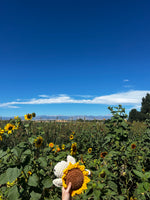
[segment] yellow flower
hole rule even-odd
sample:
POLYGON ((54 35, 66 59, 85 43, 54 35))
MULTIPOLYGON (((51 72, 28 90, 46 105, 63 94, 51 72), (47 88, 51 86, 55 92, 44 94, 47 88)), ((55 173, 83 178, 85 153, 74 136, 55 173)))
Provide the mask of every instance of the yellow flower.
POLYGON ((62 144, 62 150, 66 149, 65 148, 65 144, 62 144))
POLYGON ((28 171, 28 174, 29 176, 33 174, 32 173, 31 171, 28 171))
POLYGON ((71 146, 71 155, 75 155, 77 151, 77 143, 73 143, 71 146))
POLYGON ((15 180, 14 181, 10 183, 11 182, 7 182, 7 187, 12 187, 17 181, 17 179, 15 180))
POLYGON ((53 148, 54 147, 54 143, 49 143, 49 147, 53 148))
POLYGON ((0 139, 2 142, 2 136, 0 134, 0 139))
POLYGON ((131 144, 131 148, 134 149, 136 148, 136 144, 131 144))
POLYGON ((59 152, 61 150, 58 146, 56 149, 56 152, 59 152))
POLYGON ((100 155, 101 158, 103 158, 109 153, 105 152, 102 152, 100 155))
POLYGON ((73 135, 70 135, 70 140, 71 140, 75 137, 73 135))
POLYGON ((87 189, 87 184, 90 180, 87 176, 89 172, 85 170, 85 166, 83 165, 79 165, 79 162, 78 162, 74 164, 73 164, 70 162, 67 168, 63 171, 64 175, 63 174, 62 179, 63 187, 66 188, 70 181, 71 183, 71 194, 72 198, 75 194, 80 194, 84 191, 83 190, 87 189))
POLYGON ((18 116, 14 116, 14 119, 18 119, 18 116))
POLYGON ((145 169, 142 169, 143 172, 145 172, 145 169))
POLYGON ((19 127, 19 123, 16 127, 15 125, 15 129, 18 129, 19 127))
POLYGON ((43 138, 41 136, 37 137, 34 141, 35 145, 37 148, 41 147, 41 146, 43 142, 43 138))
POLYGON ((92 148, 89 148, 88 151, 88 153, 91 153, 92 152, 92 148))
POLYGON ((4 130, 0 128, 0 134, 3 134, 4 132, 4 130))
POLYGON ((24 115, 25 120, 31 120, 32 118, 32 114, 28 114, 24 115))
POLYGON ((10 123, 9 123, 4 127, 5 131, 8 131, 8 135, 9 133, 10 135, 15 128, 15 125, 14 125, 10 123))
POLYGON ((75 134, 75 131, 72 131, 72 134, 75 134))

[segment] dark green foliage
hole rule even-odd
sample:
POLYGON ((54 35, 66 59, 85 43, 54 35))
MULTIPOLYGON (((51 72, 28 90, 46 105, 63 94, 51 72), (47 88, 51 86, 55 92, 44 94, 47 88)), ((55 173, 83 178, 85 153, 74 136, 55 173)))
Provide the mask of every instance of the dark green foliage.
POLYGON ((150 95, 148 92, 145 98, 144 96, 142 99, 142 104, 141 102, 142 106, 141 109, 141 113, 145 114, 150 113, 150 95))
MULTIPOLYGON (((0 143, 0 195, 3 200, 32 200, 36 199, 43 200, 57 200, 61 199, 61 189, 54 186, 52 182, 55 177, 53 170, 56 163, 62 160, 66 160, 67 155, 71 153, 71 144, 77 142, 77 152, 74 156, 76 160, 85 165, 85 167, 91 171, 90 181, 87 185, 87 190, 81 194, 74 197, 73 200, 129 200, 146 200, 150 199, 150 119, 148 113, 145 122, 135 122, 131 123, 127 122, 127 116, 124 108, 120 105, 117 107, 108 107, 112 115, 111 119, 107 120, 88 122, 81 122, 73 121, 62 123, 52 122, 20 121, 19 129, 14 131, 12 134, 3 133, 2 136, 3 139, 0 143), (35 139, 40 136, 43 138, 43 143, 38 149, 35 145, 35 139), (53 142, 55 147, 49 147, 49 144, 53 142), (57 152, 57 144, 60 148, 61 151, 57 152), (65 144, 65 148, 61 149, 61 144, 65 144), (70 135, 74 135, 72 139, 70 139, 70 135), (91 148, 91 153, 87 150, 91 148)), ((8 122, 4 122, 6 123, 0 127, 3 128, 8 122)), ((14 120, 10 122, 16 124, 14 120)))
POLYGON ((150 113, 150 94, 147 93, 146 97, 143 97, 142 100, 141 107, 141 111, 137 111, 136 109, 133 109, 130 111, 128 120, 129 122, 138 121, 145 121, 147 118, 147 113, 150 113))

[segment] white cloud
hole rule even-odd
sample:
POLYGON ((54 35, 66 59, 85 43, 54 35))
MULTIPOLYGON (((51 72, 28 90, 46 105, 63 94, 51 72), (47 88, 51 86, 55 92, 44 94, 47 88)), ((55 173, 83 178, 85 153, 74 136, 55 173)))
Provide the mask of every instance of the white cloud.
POLYGON ((72 96, 76 97, 74 96, 79 97, 88 98, 92 98, 94 96, 92 95, 70 95, 72 96))
POLYGON ((22 101, 20 100, 19 102, 17 101, 12 102, 0 103, 0 107, 14 107, 12 108, 18 107, 15 105, 26 105, 48 104, 61 104, 66 103, 71 104, 96 104, 115 105, 121 104, 124 105, 131 105, 135 106, 135 105, 139 106, 141 104, 142 98, 146 96, 147 93, 150 93, 150 91, 134 90, 126 92, 125 92, 107 95, 103 96, 99 96, 92 99, 90 98, 82 99, 84 98, 78 99, 72 98, 69 96, 65 94, 62 94, 58 96, 46 97, 48 96, 41 98, 34 98, 26 101, 22 101))
POLYGON ((127 79, 122 80, 125 82, 129 82, 129 80, 127 79))
POLYGON ((129 88, 134 87, 131 85, 125 85, 122 87, 129 88))
POLYGON ((38 95, 39 97, 46 98, 50 96, 47 95, 38 95))

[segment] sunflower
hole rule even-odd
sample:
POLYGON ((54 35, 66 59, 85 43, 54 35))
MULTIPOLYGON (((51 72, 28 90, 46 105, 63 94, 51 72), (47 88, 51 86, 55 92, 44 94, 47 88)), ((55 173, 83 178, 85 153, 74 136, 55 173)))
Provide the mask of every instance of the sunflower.
POLYGON ((35 145, 37 148, 41 147, 41 146, 43 142, 43 138, 41 136, 37 137, 34 141, 35 145))
POLYGON ((29 172, 27 173, 29 176, 33 174, 32 173, 31 171, 27 171, 29 172))
POLYGON ((106 152, 101 152, 100 157, 103 158, 109 153, 106 152))
POLYGON ((72 134, 75 134, 75 131, 72 131, 72 134))
POLYGON ((15 129, 19 129, 19 125, 18 123, 16 127, 15 125, 15 129))
POLYGON ((32 118, 32 114, 28 114, 24 115, 25 120, 31 120, 32 118))
POLYGON ((136 144, 131 144, 131 148, 134 149, 136 148, 136 144))
POLYGON ((49 147, 53 148, 54 147, 54 143, 49 143, 49 147))
POLYGON ((3 134, 4 132, 4 130, 0 128, 0 134, 3 134))
POLYGON ((77 151, 77 143, 72 143, 71 148, 71 155, 75 155, 77 151))
POLYGON ((71 140, 75 137, 73 135, 70 135, 70 140, 71 140))
POLYGON ((33 112, 32 115, 32 117, 36 117, 36 113, 33 112))
POLYGON ((131 197, 130 196, 130 200, 137 200, 137 198, 131 197))
POLYGON ((59 152, 61 150, 58 146, 56 149, 56 152, 59 152))
POLYGON ((99 174, 100 177, 103 178, 104 178, 106 174, 104 170, 102 170, 99 174))
POLYGON ((88 151, 88 153, 91 153, 92 152, 92 148, 89 148, 88 151))
POLYGON ((0 141, 2 141, 2 136, 0 134, 0 141))
POLYGON ((8 131, 8 135, 9 133, 10 135, 15 128, 15 125, 14 125, 10 123, 9 123, 4 127, 5 131, 8 131))
POLYGON ((74 164, 73 164, 70 162, 67 168, 63 171, 64 175, 63 174, 62 179, 63 187, 66 188, 70 181, 71 183, 71 194, 72 198, 75 194, 81 194, 83 190, 87 189, 87 183, 91 180, 86 176, 90 173, 89 172, 85 170, 85 166, 83 165, 79 165, 79 162, 78 162, 74 164))
POLYGON ((18 116, 14 116, 14 119, 18 119, 18 116))
POLYGON ((61 147, 63 151, 65 148, 65 144, 62 144, 62 147, 61 147))

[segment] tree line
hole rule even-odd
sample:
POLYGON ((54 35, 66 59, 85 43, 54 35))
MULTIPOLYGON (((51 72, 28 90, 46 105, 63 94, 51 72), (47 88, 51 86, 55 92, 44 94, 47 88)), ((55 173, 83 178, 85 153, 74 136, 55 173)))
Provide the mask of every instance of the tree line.
POLYGON ((133 109, 129 112, 129 116, 128 120, 129 122, 138 121, 144 121, 148 118, 150 117, 150 95, 148 92, 145 97, 142 98, 141 106, 141 110, 139 111, 135 110, 137 109, 133 109))

